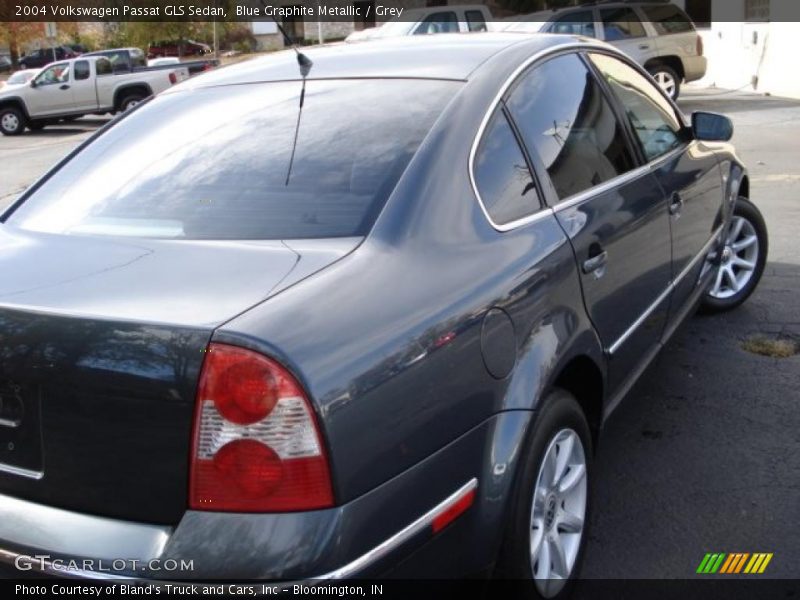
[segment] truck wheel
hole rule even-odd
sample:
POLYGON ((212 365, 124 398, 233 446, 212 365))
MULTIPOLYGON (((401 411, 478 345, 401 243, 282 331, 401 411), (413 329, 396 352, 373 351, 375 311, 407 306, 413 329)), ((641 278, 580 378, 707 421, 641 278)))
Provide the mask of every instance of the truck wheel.
POLYGON ((674 100, 677 100, 680 93, 680 87, 681 79, 675 70, 665 64, 656 64, 647 69, 656 82, 662 89, 666 93, 674 100))
POLYGON ((23 134, 26 124, 26 120, 24 115, 21 110, 15 107, 6 107, 1 109, 0 110, 0 131, 4 135, 10 136, 23 134))
POLYGON ((140 94, 132 94, 125 97, 120 103, 120 111, 125 112, 133 108, 141 102, 145 98, 140 94))
POLYGON ((762 276, 766 264, 768 248, 768 235, 765 222, 758 208, 746 198, 740 197, 736 203, 730 226, 721 256, 711 257, 711 268, 716 269, 709 288, 703 297, 701 307, 704 312, 720 312, 730 310, 742 304, 750 296, 757 286, 762 276))
POLYGON ((592 467, 592 444, 590 430, 582 409, 571 393, 555 388, 543 401, 527 438, 519 467, 518 481, 502 549, 495 572, 496 578, 511 579, 523 584, 524 597, 534 599, 566 598, 579 571, 587 535, 592 467))

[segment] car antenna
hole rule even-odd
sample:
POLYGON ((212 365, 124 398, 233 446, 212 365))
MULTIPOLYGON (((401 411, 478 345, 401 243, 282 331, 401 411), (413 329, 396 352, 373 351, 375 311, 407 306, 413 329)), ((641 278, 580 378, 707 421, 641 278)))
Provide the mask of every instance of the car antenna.
MULTIPOLYGON (((306 85, 306 79, 313 65, 313 61, 306 55, 298 50, 296 44, 289 36, 271 11, 269 11, 271 18, 276 25, 283 37, 284 43, 290 46, 296 54, 298 64, 302 80, 302 84, 297 118, 291 154, 285 182, 285 186, 288 187, 292 171, 299 131, 299 129, 304 101, 306 85)), ((266 0, 260 0, 262 5, 267 8, 266 0)))

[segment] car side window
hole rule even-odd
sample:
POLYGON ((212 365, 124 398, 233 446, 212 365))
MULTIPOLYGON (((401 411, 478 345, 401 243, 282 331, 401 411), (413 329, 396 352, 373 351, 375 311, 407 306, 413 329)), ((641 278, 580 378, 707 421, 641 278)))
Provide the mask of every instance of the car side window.
POLYGON ((654 26, 660 35, 693 32, 694 27, 687 15, 677 6, 670 4, 662 5, 645 5, 641 7, 647 18, 654 26))
POLYGON ((66 83, 69 79, 69 64, 65 63, 60 63, 49 66, 36 77, 36 85, 48 85, 66 83))
POLYGON ((594 13, 591 11, 576 11, 568 14, 552 22, 548 29, 549 32, 561 34, 567 34, 580 35, 590 37, 596 37, 594 19, 594 13))
POLYGON ((590 54, 590 58, 609 85, 613 93, 623 106, 647 160, 651 161, 683 145, 682 125, 671 105, 651 82, 637 71, 617 58, 601 54, 590 54))
POLYGON ((457 17, 454 11, 435 12, 425 18, 415 31, 414 35, 423 34, 446 33, 457 33, 459 30, 457 17))
POLYGON ((74 64, 74 77, 76 81, 89 79, 90 74, 90 70, 88 61, 76 61, 74 64))
POLYGON ((600 13, 604 31, 604 37, 605 41, 615 41, 646 36, 646 32, 641 21, 634 11, 630 8, 618 8, 614 9, 601 9, 600 13))
POLYGON ((473 10, 466 10, 465 16, 469 32, 483 32, 487 31, 487 24, 481 11, 473 10))
POLYGON ((512 90, 507 100, 507 105, 529 151, 536 154, 549 175, 560 199, 567 198, 610 180, 635 168, 635 163, 622 126, 617 119, 598 82, 577 54, 566 54, 548 60, 525 73, 512 90))
POLYGON ((492 221, 497 225, 504 225, 531 215, 541 208, 541 202, 533 178, 522 150, 503 110, 498 108, 490 120, 478 147, 473 166, 476 186, 482 202, 492 221))
POLYGON ((98 77, 101 76, 107 75, 112 73, 112 67, 110 61, 104 57, 100 58, 96 61, 96 72, 98 77))

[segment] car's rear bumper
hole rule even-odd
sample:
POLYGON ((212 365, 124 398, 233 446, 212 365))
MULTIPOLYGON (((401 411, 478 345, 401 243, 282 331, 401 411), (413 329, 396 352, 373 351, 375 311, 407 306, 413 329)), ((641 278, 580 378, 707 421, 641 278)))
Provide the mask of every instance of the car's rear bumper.
POLYGON ((448 577, 484 571, 494 560, 502 531, 505 502, 512 475, 513 451, 531 416, 525 411, 509 411, 489 419, 416 466, 362 496, 340 506, 327 510, 278 514, 246 514, 187 511, 176 527, 133 523, 72 512, 0 495, 0 558, 5 575, 81 577, 99 579, 141 579, 185 582, 195 580, 300 580, 387 576, 398 572, 448 577), (434 531, 432 521, 460 497, 474 489, 474 504, 444 531, 434 531), (492 446, 496 439, 503 439, 507 452, 492 446), (509 469, 501 475, 498 463, 509 469))
POLYGON ((696 81, 704 77, 707 70, 707 58, 704 56, 683 57, 684 73, 684 78, 686 82, 696 81))

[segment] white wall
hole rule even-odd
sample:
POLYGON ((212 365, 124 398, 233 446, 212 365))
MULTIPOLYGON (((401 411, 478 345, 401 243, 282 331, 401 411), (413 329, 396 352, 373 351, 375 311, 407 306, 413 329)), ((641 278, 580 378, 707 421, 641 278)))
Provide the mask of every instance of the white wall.
POLYGON ((789 18, 789 7, 798 0, 772 0, 770 9, 772 21, 767 23, 744 23, 744 0, 714 0, 712 6, 712 27, 701 31, 705 45, 705 54, 709 60, 707 76, 697 85, 712 85, 727 89, 738 89, 800 99, 800 69, 796 66, 800 56, 800 22, 778 22, 778 19, 789 18))

